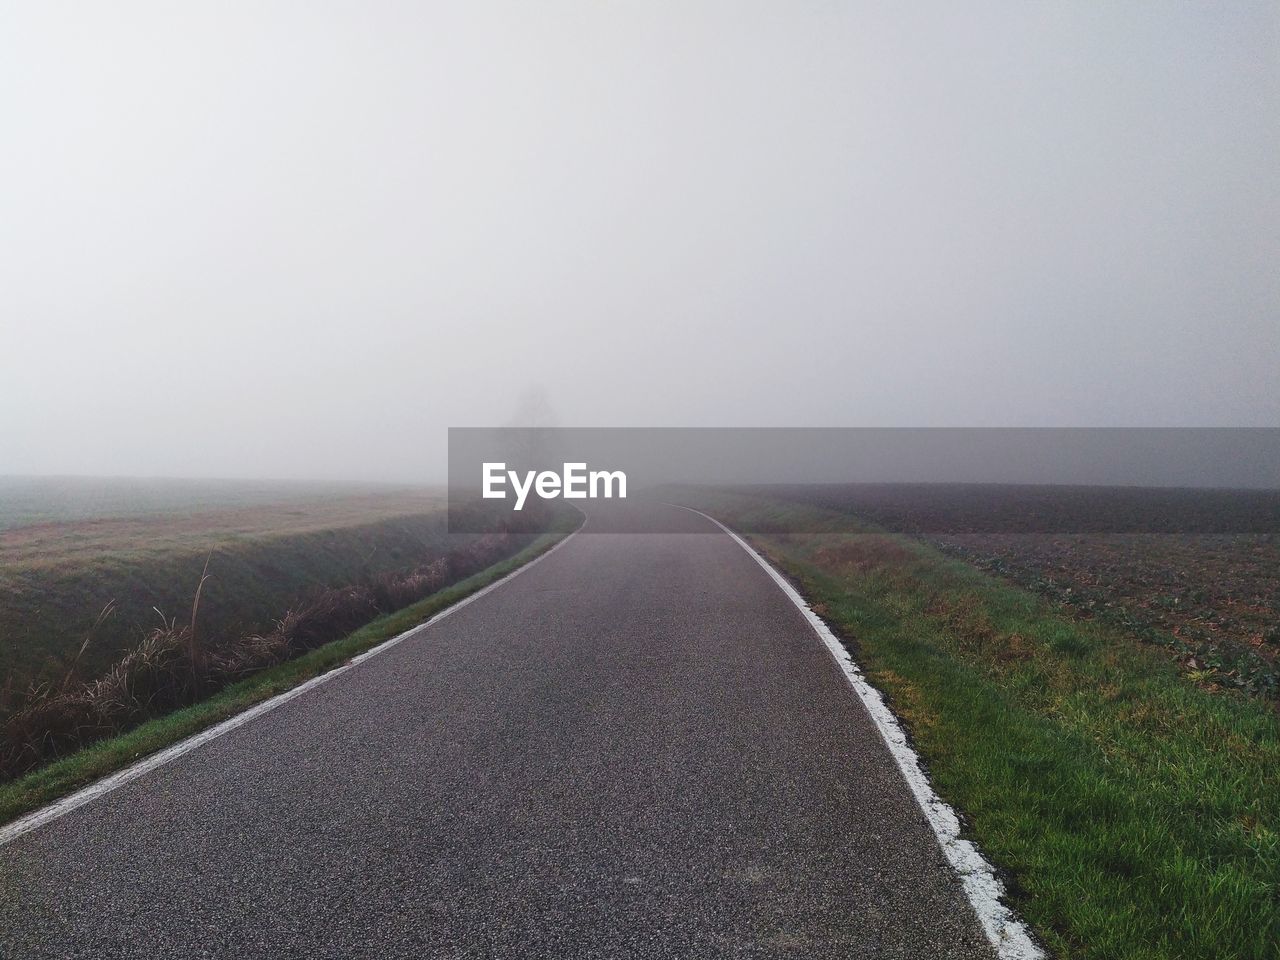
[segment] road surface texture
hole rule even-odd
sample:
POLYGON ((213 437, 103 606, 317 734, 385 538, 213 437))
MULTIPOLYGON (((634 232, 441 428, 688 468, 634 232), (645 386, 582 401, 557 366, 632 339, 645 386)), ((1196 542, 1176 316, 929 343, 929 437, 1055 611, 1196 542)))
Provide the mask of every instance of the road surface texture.
MULTIPOLYGON (((0 848, 0 957, 172 958, 713 957, 969 958, 993 955, 961 890, 874 725, 804 618, 750 555, 703 518, 684 512, 688 534, 582 533, 537 565, 465 608, 339 677, 0 848)), ((666 507, 635 507, 638 528, 666 507)))

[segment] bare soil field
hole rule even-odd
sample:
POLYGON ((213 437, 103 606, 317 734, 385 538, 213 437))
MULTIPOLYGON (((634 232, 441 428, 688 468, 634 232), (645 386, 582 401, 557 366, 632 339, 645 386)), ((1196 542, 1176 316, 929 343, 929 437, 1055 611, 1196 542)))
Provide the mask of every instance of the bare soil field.
POLYGON ((1102 620, 1143 641, 1167 647, 1195 680, 1207 684, 1238 688, 1273 699, 1280 695, 1280 491, 931 484, 869 485, 824 485, 760 488, 771 497, 833 511, 881 529, 909 534, 1016 584, 1065 605, 1076 617, 1102 620))
POLYGON ((1275 698, 1280 672, 1280 539, 1266 534, 1087 534, 1083 535, 987 534, 937 537, 938 546, 1008 580, 1068 605, 1081 617, 1095 617, 1120 626, 1138 638, 1170 647, 1196 679, 1243 687, 1275 698))

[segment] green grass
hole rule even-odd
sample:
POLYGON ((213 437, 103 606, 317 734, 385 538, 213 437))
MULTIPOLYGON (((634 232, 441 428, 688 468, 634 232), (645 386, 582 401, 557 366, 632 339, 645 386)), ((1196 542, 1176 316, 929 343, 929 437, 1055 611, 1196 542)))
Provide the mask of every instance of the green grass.
POLYGON ((1073 619, 1064 609, 905 537, 866 532, 847 518, 791 505, 709 495, 702 506, 731 526, 754 530, 826 529, 829 533, 759 535, 753 543, 796 581, 821 615, 849 640, 856 658, 905 722, 940 794, 964 813, 968 834, 1009 874, 1014 905, 1060 957, 1116 960, 1274 958, 1280 954, 1280 720, 1273 707, 1238 693, 1205 689, 1181 673, 1166 655, 1107 625, 1073 619))
POLYGON ((0 787, 0 823, 5 823, 221 721, 249 707, 334 668, 362 652, 421 623, 437 613, 539 556, 564 538, 562 533, 544 534, 518 554, 406 608, 375 620, 352 634, 234 684, 209 699, 151 721, 115 738, 104 740, 0 787))

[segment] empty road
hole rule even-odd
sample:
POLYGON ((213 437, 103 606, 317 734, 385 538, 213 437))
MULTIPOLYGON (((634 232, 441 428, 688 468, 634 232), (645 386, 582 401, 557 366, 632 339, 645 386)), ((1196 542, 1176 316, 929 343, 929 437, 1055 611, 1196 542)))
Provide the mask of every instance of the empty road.
MULTIPOLYGON (((692 957, 992 957, 972 910, 871 719, 804 618, 748 553, 703 518, 681 512, 688 534, 581 533, 539 564, 402 643, 217 739, 0 848, 0 957, 177 958, 692 957)), ((669 507, 635 507, 638 527, 669 507)))

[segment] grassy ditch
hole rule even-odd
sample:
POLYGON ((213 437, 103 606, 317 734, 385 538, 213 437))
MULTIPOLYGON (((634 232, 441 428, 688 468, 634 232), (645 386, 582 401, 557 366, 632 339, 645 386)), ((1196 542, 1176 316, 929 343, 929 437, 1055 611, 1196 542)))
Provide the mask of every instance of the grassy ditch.
POLYGON ((209 636, 254 630, 321 588, 396 572, 450 547, 441 501, 425 495, 417 498, 381 496, 351 497, 330 501, 295 500, 276 505, 154 516, 55 523, 0 530, 0 660, 8 693, 20 693, 26 684, 63 676, 89 633, 93 638, 79 659, 79 669, 88 674, 103 672, 163 618, 182 617, 190 610, 192 591, 206 569, 210 576, 202 593, 201 620, 209 636), (94 628, 95 617, 110 603, 112 615, 94 628))
POLYGON ((546 552, 566 535, 560 532, 538 536, 531 544, 518 553, 398 611, 381 617, 346 636, 249 676, 225 688, 209 698, 148 721, 127 732, 96 743, 0 786, 0 823, 7 822, 269 698, 336 667, 360 653, 415 626, 546 552))
POLYGON ((905 722, 940 794, 964 813, 967 831, 1008 874, 1014 903, 1059 957, 1098 960, 1277 958, 1280 944, 1280 718, 1272 704, 1229 689, 1208 689, 1183 673, 1167 654, 1102 621, 1082 621, 1061 605, 999 579, 909 537, 877 532, 844 515, 773 501, 707 494, 696 503, 735 529, 769 531, 752 537, 754 545, 791 576, 831 627, 846 636, 856 658, 905 722))

